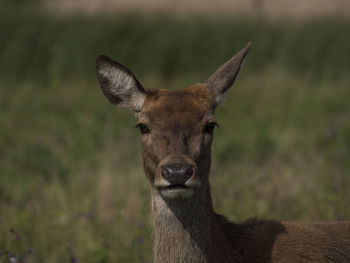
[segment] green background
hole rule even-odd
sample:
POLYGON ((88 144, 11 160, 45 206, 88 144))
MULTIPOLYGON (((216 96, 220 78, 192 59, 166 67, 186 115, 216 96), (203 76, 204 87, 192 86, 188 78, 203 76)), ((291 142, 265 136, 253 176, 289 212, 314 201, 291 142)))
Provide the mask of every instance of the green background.
POLYGON ((211 175, 212 192, 215 210, 236 221, 254 217, 307 221, 336 220, 350 220, 350 33, 350 19, 333 17, 294 21, 281 19, 275 21, 262 17, 210 17, 198 14, 189 16, 151 15, 128 13, 113 15, 80 15, 55 17, 28 7, 26 3, 10 4, 4 2, 0 6, 0 262, 10 262, 11 257, 31 262, 152 262, 152 246, 148 186, 142 171, 139 132, 133 128, 136 122, 131 113, 114 108, 103 96, 96 79, 95 60, 99 54, 105 54, 130 68, 145 88, 178 89, 195 82, 203 81, 223 63, 249 42, 253 42, 253 48, 225 102, 216 112, 219 125, 213 145, 213 163, 211 175))

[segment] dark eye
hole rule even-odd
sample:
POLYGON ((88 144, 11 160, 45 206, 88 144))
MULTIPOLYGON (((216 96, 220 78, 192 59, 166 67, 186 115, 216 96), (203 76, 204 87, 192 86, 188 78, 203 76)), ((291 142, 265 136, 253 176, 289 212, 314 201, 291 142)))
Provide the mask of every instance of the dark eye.
POLYGON ((140 130, 141 134, 144 134, 149 133, 149 129, 148 126, 142 123, 138 123, 140 124, 137 124, 135 128, 137 128, 137 126, 140 130))
POLYGON ((207 133, 213 133, 214 128, 217 126, 219 126, 218 123, 214 122, 208 122, 205 127, 204 131, 207 133))

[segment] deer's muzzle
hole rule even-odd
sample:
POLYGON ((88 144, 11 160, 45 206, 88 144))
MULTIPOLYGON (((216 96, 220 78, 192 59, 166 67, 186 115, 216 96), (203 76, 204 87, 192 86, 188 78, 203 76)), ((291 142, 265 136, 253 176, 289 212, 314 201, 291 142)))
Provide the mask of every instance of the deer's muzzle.
POLYGON ((160 163, 158 167, 158 172, 154 184, 164 198, 174 199, 179 197, 186 198, 192 196, 195 188, 199 187, 201 184, 198 177, 197 172, 197 168, 195 164, 191 159, 184 155, 169 155, 163 159, 160 163))

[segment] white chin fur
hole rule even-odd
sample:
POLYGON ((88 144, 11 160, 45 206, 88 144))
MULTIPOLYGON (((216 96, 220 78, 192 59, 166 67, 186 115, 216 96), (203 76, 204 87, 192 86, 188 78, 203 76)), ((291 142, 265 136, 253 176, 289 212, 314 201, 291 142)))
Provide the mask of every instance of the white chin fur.
POLYGON ((185 199, 189 198, 194 194, 194 190, 190 188, 172 189, 168 189, 164 188, 164 189, 159 190, 162 197, 168 199, 185 199))

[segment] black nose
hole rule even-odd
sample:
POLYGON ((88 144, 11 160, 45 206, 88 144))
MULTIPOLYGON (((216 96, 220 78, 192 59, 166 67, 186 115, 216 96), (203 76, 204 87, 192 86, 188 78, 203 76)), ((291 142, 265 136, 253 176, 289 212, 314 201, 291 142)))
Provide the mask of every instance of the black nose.
POLYGON ((190 179, 194 174, 194 168, 192 165, 184 164, 173 164, 169 165, 165 165, 161 167, 161 173, 162 177, 166 180, 172 185, 184 185, 188 179, 190 179))

